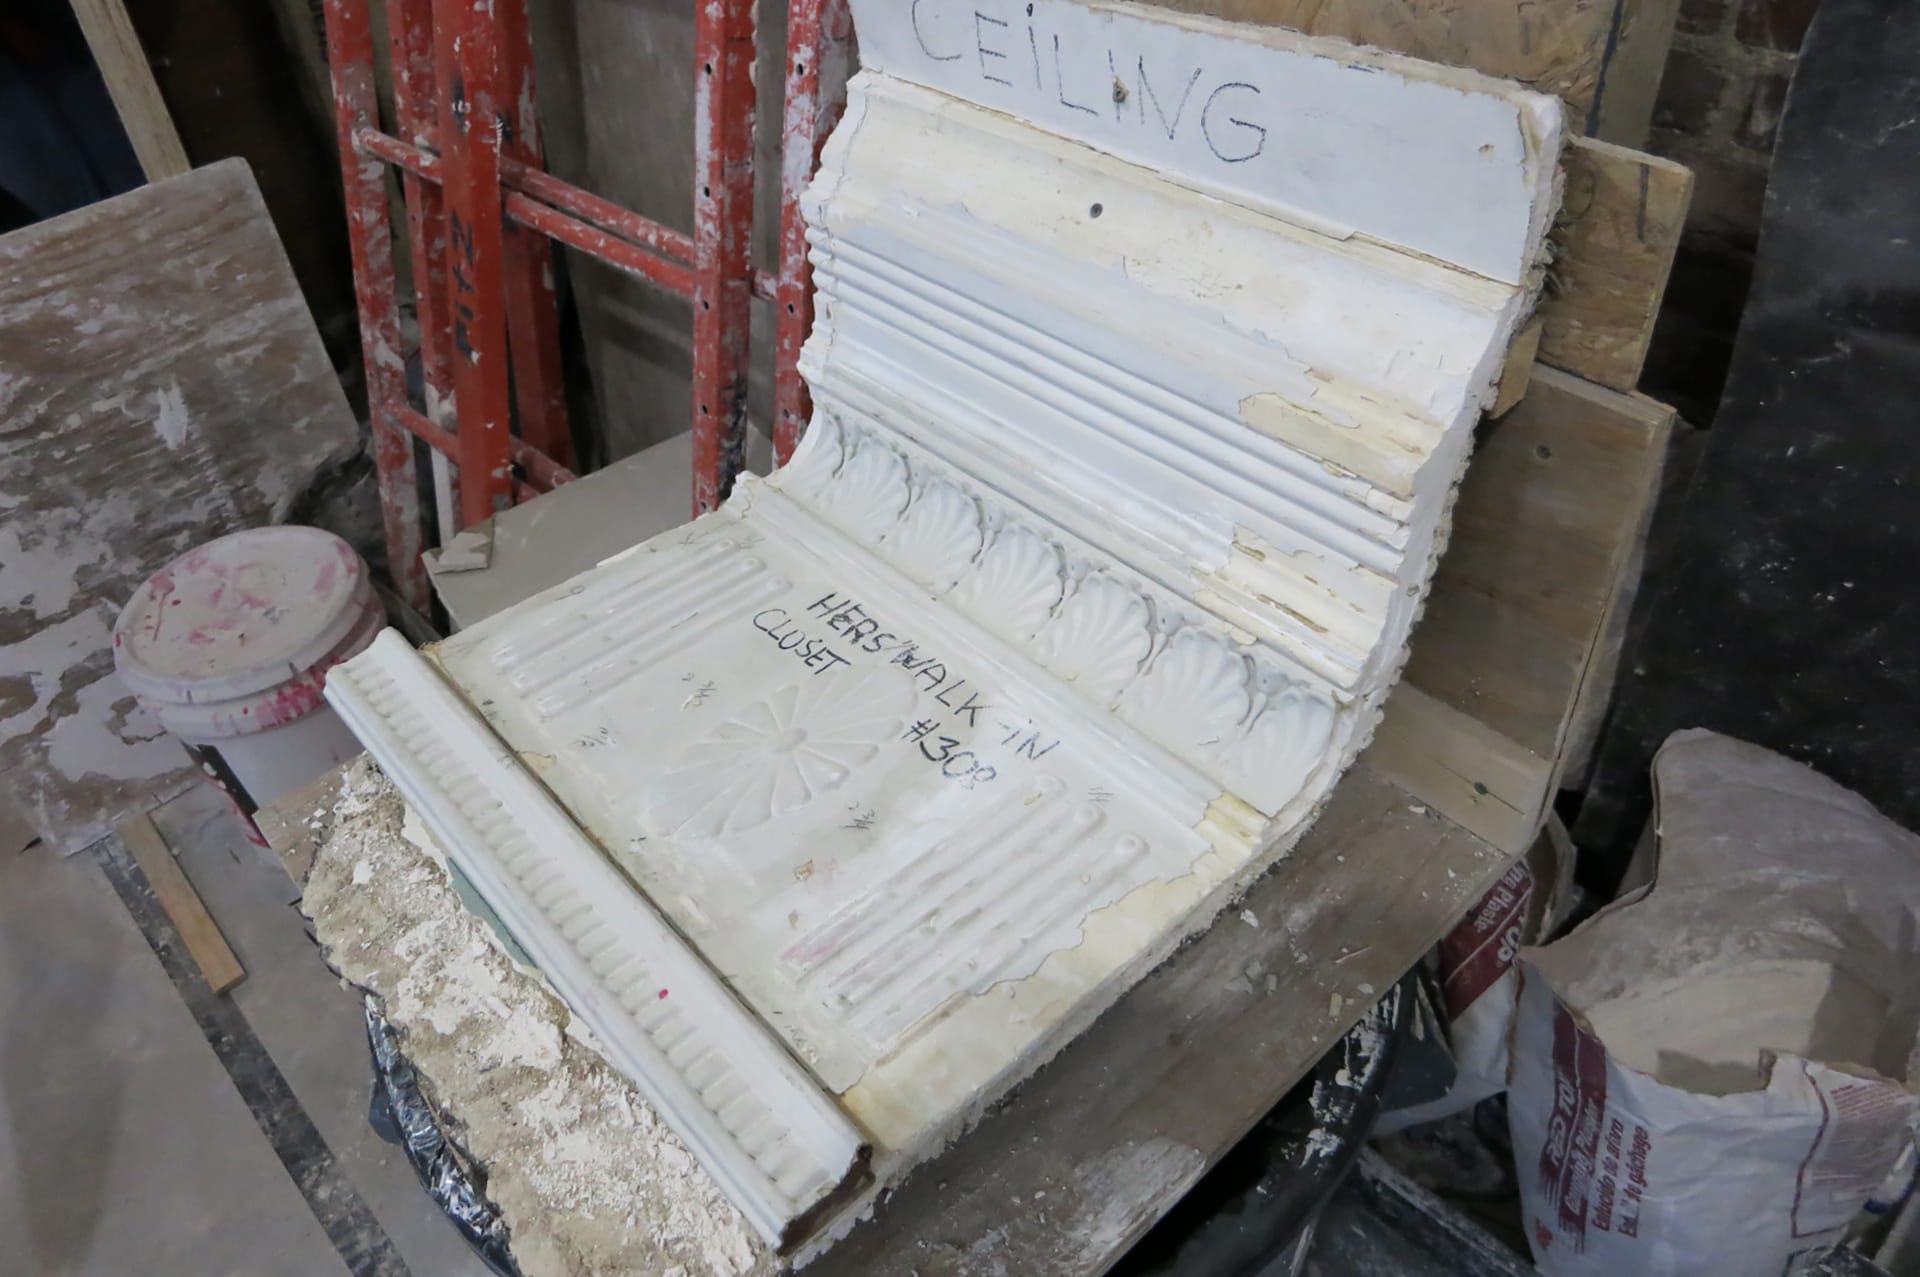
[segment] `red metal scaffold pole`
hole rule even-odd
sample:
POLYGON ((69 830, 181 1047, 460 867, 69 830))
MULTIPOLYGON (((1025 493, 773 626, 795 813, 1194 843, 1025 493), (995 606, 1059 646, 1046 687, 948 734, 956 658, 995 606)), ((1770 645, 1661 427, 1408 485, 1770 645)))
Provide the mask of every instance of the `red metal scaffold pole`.
POLYGON ((823 61, 845 54, 851 30, 845 0, 790 0, 779 268, 771 277, 752 270, 755 9, 752 0, 704 0, 696 5, 696 194, 692 237, 647 219, 544 172, 525 0, 388 0, 396 137, 381 130, 369 0, 324 0, 380 491, 394 579, 409 604, 424 612, 429 600, 415 468, 416 440, 431 450, 443 531, 479 523, 510 504, 573 479, 553 275, 553 240, 691 299, 694 307, 694 514, 705 513, 726 498, 744 455, 752 298, 775 301, 776 456, 784 463, 804 427, 809 407, 794 361, 811 321, 811 286, 798 200, 839 109, 837 94, 821 92, 823 61), (408 390, 384 171, 386 163, 400 170, 420 334, 421 391, 417 401, 408 390))

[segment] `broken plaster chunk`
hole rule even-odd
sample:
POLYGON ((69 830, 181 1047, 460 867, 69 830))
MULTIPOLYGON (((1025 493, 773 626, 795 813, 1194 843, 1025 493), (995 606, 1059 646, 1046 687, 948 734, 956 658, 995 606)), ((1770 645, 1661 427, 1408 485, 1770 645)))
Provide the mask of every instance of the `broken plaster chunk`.
POLYGON ((462 573, 487 569, 491 564, 494 542, 494 522, 490 519, 459 532, 435 553, 434 566, 437 573, 462 573))

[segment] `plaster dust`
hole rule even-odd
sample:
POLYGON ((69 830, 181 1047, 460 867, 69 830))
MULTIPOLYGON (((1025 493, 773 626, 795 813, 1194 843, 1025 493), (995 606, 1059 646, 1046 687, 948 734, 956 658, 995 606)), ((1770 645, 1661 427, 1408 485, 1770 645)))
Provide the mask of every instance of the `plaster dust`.
POLYGON ((378 994, 449 1134, 488 1173, 487 1190, 511 1229, 511 1249, 525 1277, 583 1277, 608 1274, 693 1277, 757 1277, 782 1267, 675 1134, 580 1033, 569 1030, 569 1012, 539 976, 513 962, 486 924, 466 908, 447 873, 443 856, 386 779, 364 758, 348 769, 301 901, 331 966, 352 984, 378 994))
POLYGON ((1621 995, 1586 1008, 1584 1016, 1610 1053, 1634 1069, 1696 1093, 1721 1095, 1762 1090, 1767 1083, 1763 1052, 1876 1064, 1876 1038, 1889 1013, 1888 1000, 1829 961, 1752 957, 1734 953, 1725 962, 1634 985, 1621 995))

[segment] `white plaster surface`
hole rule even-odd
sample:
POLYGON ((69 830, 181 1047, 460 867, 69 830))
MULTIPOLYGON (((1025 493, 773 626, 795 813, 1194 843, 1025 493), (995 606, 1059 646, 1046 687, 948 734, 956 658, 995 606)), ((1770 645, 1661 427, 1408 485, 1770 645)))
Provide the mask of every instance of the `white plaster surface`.
POLYGON ((1049 0, 852 0, 863 68, 966 99, 1327 234, 1369 236, 1514 284, 1530 269, 1541 223, 1530 200, 1542 164, 1550 171, 1555 150, 1536 143, 1559 126, 1559 104, 1517 86, 1460 71, 1445 72, 1374 51, 1125 4, 1049 0))

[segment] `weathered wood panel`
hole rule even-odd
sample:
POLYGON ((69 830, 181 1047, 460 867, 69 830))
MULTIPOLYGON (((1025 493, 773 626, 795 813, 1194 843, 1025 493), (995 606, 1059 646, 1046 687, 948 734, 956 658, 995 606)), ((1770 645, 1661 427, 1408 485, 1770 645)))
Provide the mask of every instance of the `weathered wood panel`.
POLYGON ((246 164, 229 161, 0 237, 0 500, 0 780, 43 837, 69 848, 93 840, 129 814, 177 791, 193 774, 180 747, 162 734, 112 676, 111 628, 120 605, 144 577, 201 540, 282 517, 309 477, 358 448, 355 424, 246 164))

